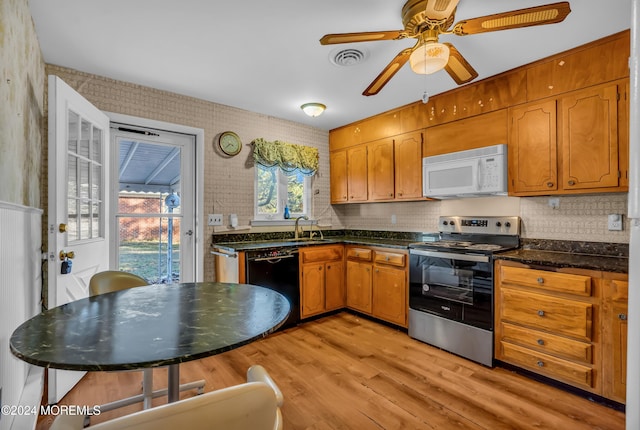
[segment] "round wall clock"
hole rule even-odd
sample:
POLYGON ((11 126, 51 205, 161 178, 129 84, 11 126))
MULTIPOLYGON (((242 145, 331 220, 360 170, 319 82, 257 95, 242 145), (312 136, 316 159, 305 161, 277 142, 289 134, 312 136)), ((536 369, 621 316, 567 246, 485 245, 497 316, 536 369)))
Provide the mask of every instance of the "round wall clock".
POLYGON ((241 152, 242 147, 242 143, 239 137, 236 133, 229 131, 225 131, 219 135, 218 140, 218 144, 222 152, 230 156, 234 156, 241 152))

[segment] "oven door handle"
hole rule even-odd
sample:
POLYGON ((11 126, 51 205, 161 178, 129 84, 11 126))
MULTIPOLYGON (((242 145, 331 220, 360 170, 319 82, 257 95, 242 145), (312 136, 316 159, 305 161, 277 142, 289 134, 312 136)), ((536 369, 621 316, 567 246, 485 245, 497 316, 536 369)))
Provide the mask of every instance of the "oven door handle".
POLYGON ((411 249, 410 252, 411 255, 417 255, 438 258, 445 258, 449 259, 465 261, 482 262, 489 262, 489 258, 487 255, 479 254, 454 253, 437 251, 419 250, 411 249))

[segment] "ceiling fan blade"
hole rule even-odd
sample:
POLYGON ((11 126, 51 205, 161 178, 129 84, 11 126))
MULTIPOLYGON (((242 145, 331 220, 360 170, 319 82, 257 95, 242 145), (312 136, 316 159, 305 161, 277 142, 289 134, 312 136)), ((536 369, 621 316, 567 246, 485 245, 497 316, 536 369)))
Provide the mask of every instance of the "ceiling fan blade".
POLYGON ((448 63, 445 65, 445 69, 458 85, 461 85, 471 81, 478 77, 478 73, 473 68, 454 46, 449 43, 445 43, 449 48, 450 51, 448 63))
POLYGON ((388 40, 396 40, 406 38, 407 36, 406 32, 400 30, 395 31, 388 31, 366 32, 352 33, 330 34, 325 35, 320 39, 320 43, 323 45, 371 41, 388 40))
POLYGON ((377 94, 386 84, 408 60, 414 48, 407 48, 400 52, 383 70, 365 90, 362 94, 365 96, 371 96, 377 94))
POLYGON ((432 20, 443 20, 449 18, 454 12, 460 0, 427 0, 427 3, 425 7, 425 16, 432 20))
POLYGON ((555 23, 563 21, 571 11, 569 2, 560 2, 536 7, 517 10, 465 20, 456 23, 453 29, 453 33, 460 35, 465 35, 510 29, 555 23))

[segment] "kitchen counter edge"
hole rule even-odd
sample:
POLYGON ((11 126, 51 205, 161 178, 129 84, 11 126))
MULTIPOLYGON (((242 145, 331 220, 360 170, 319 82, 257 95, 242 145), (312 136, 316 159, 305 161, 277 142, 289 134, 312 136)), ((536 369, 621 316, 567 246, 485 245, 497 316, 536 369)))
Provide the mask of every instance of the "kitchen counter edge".
POLYGON ((514 261, 530 265, 538 265, 549 266, 559 268, 574 268, 619 273, 628 273, 628 268, 629 260, 627 257, 594 255, 554 251, 545 250, 518 249, 494 254, 494 259, 514 261))

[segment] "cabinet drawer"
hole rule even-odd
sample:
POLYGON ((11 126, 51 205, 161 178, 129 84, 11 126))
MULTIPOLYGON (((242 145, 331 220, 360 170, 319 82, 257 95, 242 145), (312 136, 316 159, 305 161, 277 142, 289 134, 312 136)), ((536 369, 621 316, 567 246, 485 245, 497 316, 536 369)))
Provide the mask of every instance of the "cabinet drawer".
POLYGON ((502 266, 501 274, 502 282, 507 283, 513 283, 538 289, 584 296, 591 296, 591 277, 587 276, 523 268, 502 266))
POLYGON ((400 253, 386 252, 376 251, 374 259, 375 263, 380 264, 395 265, 393 266, 405 267, 406 256, 400 253))
POLYGON ((592 326, 592 304, 504 288, 502 288, 502 301, 500 308, 502 320, 541 329, 587 341, 591 340, 592 326))
POLYGON ((502 341, 501 344, 501 350, 504 361, 517 365, 543 375, 584 388, 593 388, 593 371, 590 367, 568 361, 502 341))
POLYGON ((554 356, 583 362, 587 364, 592 364, 592 345, 588 343, 569 339, 544 332, 529 329, 505 323, 502 323, 502 340, 532 349, 547 353, 554 356))
POLYGON ((343 247, 324 247, 313 249, 305 250, 301 251, 301 255, 302 263, 322 262, 340 260, 343 258, 343 247))
POLYGON ((347 249, 347 257, 350 259, 355 259, 363 261, 371 261, 372 259, 373 251, 370 249, 353 247, 347 249))

